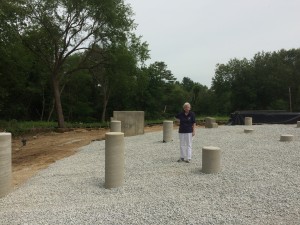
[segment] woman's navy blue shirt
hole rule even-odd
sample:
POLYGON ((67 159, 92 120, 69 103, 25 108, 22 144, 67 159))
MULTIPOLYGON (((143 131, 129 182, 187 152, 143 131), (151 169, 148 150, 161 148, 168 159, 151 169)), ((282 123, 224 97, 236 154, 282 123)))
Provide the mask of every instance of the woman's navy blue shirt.
POLYGON ((193 124, 196 123, 195 118, 195 113, 190 111, 186 116, 184 111, 175 116, 175 118, 176 118, 180 120, 179 133, 192 133, 193 131, 193 124))

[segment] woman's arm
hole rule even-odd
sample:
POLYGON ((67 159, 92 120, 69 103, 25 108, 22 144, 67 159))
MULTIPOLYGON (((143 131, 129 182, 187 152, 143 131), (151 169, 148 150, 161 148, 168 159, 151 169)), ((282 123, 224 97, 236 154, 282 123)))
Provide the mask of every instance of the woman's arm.
POLYGON ((193 128, 192 135, 193 137, 195 134, 196 123, 194 123, 192 127, 193 128))

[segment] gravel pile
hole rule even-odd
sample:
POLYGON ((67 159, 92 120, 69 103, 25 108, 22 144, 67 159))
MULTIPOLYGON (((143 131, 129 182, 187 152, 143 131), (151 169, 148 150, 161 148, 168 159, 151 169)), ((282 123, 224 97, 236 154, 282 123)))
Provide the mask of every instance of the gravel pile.
POLYGON ((104 188, 105 142, 100 140, 82 148, 77 154, 54 163, 48 168, 40 172, 21 187, 0 200, 0 224, 139 224, 256 224, 300 224, 300 129, 293 125, 258 125, 253 127, 255 132, 248 134, 244 133, 245 126, 221 126, 213 129, 197 128, 193 143, 193 155, 191 163, 176 163, 179 156, 179 144, 177 130, 173 132, 174 142, 162 143, 163 131, 125 138, 125 182, 123 187, 109 190, 104 188), (222 151, 222 172, 215 174, 207 174, 201 173, 202 161, 202 146, 213 146, 220 147, 222 151), (291 134, 295 136, 292 142, 279 142, 280 134, 291 134))

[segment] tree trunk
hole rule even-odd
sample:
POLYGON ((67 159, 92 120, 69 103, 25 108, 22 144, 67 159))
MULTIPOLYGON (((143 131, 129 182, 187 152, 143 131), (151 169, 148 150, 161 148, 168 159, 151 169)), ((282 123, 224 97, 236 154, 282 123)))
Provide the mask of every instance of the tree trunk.
POLYGON ((55 105, 58 121, 58 127, 61 128, 65 128, 65 125, 63 112, 61 102, 59 87, 59 83, 57 79, 56 80, 56 76, 52 76, 53 94, 54 92, 55 105))
POLYGON ((107 101, 104 101, 102 113, 101 120, 101 122, 105 122, 105 117, 106 111, 107 101))
POLYGON ((106 110, 109 98, 110 93, 108 92, 110 91, 106 91, 106 88, 104 88, 103 95, 103 108, 102 113, 101 122, 105 122, 105 118, 106 110))
POLYGON ((53 98, 51 107, 48 117, 47 122, 49 122, 52 116, 53 111, 54 109, 55 99, 53 98))
POLYGON ((45 93, 44 86, 42 86, 42 111, 41 112, 40 121, 43 121, 45 109, 45 93))

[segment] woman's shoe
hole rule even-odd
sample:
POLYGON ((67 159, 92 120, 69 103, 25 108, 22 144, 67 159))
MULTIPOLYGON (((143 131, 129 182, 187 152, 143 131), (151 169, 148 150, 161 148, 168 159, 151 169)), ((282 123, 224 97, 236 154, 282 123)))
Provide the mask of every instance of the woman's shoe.
POLYGON ((184 160, 184 158, 180 158, 180 159, 176 161, 178 162, 183 162, 184 160))

